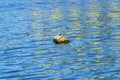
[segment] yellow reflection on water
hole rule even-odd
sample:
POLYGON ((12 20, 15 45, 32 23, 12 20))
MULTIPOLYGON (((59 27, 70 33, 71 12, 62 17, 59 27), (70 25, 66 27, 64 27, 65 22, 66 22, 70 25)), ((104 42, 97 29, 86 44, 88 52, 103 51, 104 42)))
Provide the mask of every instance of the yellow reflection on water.
POLYGON ((113 38, 120 39, 120 36, 116 36, 113 38))
POLYGON ((96 45, 102 44, 102 42, 89 42, 89 44, 96 45))
POLYGON ((109 17, 113 20, 120 20, 120 12, 115 11, 115 12, 108 13, 108 17, 109 17))
POLYGON ((99 51, 103 51, 102 50, 101 48, 93 48, 93 50, 99 51))
MULTIPOLYGON (((114 65, 120 67, 120 64, 116 64, 114 65)), ((119 72, 119 74, 120 74, 120 73, 119 72)))
MULTIPOLYGON (((89 4, 88 6, 88 10, 89 10, 86 15, 87 15, 88 20, 87 18, 87 20, 91 22, 93 22, 96 21, 94 22, 98 21, 98 17, 101 16, 100 9, 100 5, 99 4, 93 5, 93 4, 89 4)), ((93 2, 98 3, 97 0, 94 0, 93 2)), ((88 1, 91 2, 92 3, 92 1, 88 1)), ((95 25, 95 27, 96 27, 96 26, 95 25)))
POLYGON ((115 12, 109 13, 108 14, 109 17, 118 17, 119 18, 120 16, 120 12, 116 11, 115 12))
POLYGON ((72 17, 79 16, 79 15, 75 13, 73 14, 67 14, 68 17, 72 17))
POLYGON ((107 76, 99 76, 99 79, 106 79, 104 78, 108 79, 107 78, 109 79, 113 76, 109 75, 107 76))
POLYGON ((109 6, 112 10, 113 8, 113 12, 108 13, 108 16, 113 20, 120 20, 120 15, 119 8, 120 10, 119 6, 119 2, 115 1, 111 1, 109 2, 109 6))
POLYGON ((62 9, 57 8, 55 9, 54 9, 52 14, 50 15, 50 19, 58 19, 62 17, 61 10, 62 9))
POLYGON ((102 61, 100 60, 95 60, 94 62, 100 63, 102 61))
POLYGON ((79 21, 73 21, 71 24, 71 29, 72 27, 75 28, 72 26, 81 26, 81 22, 79 21))
POLYGON ((89 80, 89 78, 83 78, 83 80, 89 80))
POLYGON ((33 12, 31 13, 30 14, 31 17, 41 18, 42 16, 43 15, 37 12, 33 12))
POLYGON ((120 50, 120 46, 116 46, 116 47, 113 48, 116 49, 120 50))
POLYGON ((81 52, 81 50, 80 49, 76 49, 76 52, 81 52))
POLYGON ((60 14, 56 13, 58 14, 53 14, 51 17, 51 19, 57 19, 62 17, 62 14, 60 14))
POLYGON ((58 61, 54 64, 64 64, 62 62, 58 61))
POLYGON ((99 48, 93 48, 93 50, 97 51, 97 54, 99 52, 103 52, 103 49, 99 48))
POLYGON ((85 56, 86 54, 79 53, 79 54, 76 55, 78 56, 85 56))
POLYGON ((53 64, 49 63, 45 63, 41 65, 36 66, 38 67, 36 68, 44 68, 53 66, 53 64))
POLYGON ((93 23, 88 26, 91 26, 93 28, 99 28, 101 27, 97 25, 101 23, 98 21, 95 23, 93 23))
POLYGON ((120 5, 118 1, 113 1, 115 0, 109 2, 109 8, 111 8, 116 11, 119 11, 119 5, 120 5))
POLYGON ((83 61, 83 58, 75 58, 75 61, 83 61))
POLYGON ((73 60, 65 60, 66 63, 73 62, 75 61, 73 60))
POLYGON ((55 79, 51 79, 54 80, 63 80, 63 78, 53 78, 55 79))
POLYGON ((33 52, 32 54, 42 54, 42 51, 35 51, 37 52, 33 52))
POLYGON ((98 55, 98 56, 95 57, 97 58, 104 58, 106 56, 102 55, 98 55))
MULTIPOLYGON (((101 33, 99 31, 96 31, 89 33, 93 35, 93 37, 97 37, 101 36, 101 33)), ((91 44, 91 43, 90 42, 90 44, 91 44)), ((93 44, 94 44, 94 43, 93 42, 93 44)), ((102 44, 102 43, 101 42, 101 44, 102 44)))
POLYGON ((78 6, 70 6, 69 11, 69 12, 73 13, 77 13, 82 11, 81 10, 78 6))
POLYGON ((87 14, 90 19, 91 19, 99 17, 101 14, 99 12, 93 11, 89 11, 88 14, 87 14), (92 17, 93 18, 91 18, 91 17, 92 17))

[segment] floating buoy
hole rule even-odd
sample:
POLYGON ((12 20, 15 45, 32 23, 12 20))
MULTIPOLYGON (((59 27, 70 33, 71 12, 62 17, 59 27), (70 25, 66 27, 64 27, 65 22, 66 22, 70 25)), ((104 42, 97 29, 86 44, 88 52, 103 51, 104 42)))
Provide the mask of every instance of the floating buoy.
POLYGON ((70 42, 68 38, 64 36, 63 37, 60 33, 60 35, 54 37, 53 41, 57 44, 66 44, 70 42))

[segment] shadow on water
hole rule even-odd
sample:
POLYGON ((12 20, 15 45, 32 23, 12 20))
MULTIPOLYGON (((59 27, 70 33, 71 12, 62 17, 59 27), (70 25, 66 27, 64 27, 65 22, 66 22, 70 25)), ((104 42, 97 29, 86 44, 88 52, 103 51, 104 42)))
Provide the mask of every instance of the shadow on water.
POLYGON ((119 71, 120 65, 120 27, 119 29, 120 23, 120 1, 118 0, 103 1, 97 0, 88 0, 84 1, 80 0, 64 0, 59 1, 59 0, 54 1, 48 0, 49 1, 33 0, 24 0, 20 1, 16 0, 13 0, 9 2, 4 1, 0 1, 0 30, 0 70, 0 79, 19 80, 40 80, 38 79, 47 80, 104 80, 111 80, 120 80, 120 69, 119 71), (54 36, 59 35, 57 34, 61 33, 66 36, 70 39, 70 43, 65 45, 56 45, 53 41, 54 36))

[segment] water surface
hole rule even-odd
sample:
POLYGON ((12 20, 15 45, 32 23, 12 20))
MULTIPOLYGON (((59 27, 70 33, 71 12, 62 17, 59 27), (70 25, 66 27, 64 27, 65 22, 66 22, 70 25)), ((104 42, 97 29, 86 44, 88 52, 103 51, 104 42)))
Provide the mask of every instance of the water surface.
POLYGON ((1 0, 0 3, 0 80, 120 80, 120 1, 118 0, 61 0, 1 0), (59 34, 61 33, 69 38, 71 42, 66 45, 56 45, 53 41, 53 37, 59 34))

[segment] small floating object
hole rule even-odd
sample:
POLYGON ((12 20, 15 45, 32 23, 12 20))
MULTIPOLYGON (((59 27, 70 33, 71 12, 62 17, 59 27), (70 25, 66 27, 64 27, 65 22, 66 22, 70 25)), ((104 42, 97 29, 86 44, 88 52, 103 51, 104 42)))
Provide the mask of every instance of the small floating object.
POLYGON ((62 36, 61 34, 57 36, 55 36, 53 41, 57 44, 68 44, 70 42, 68 38, 64 36, 62 36))

